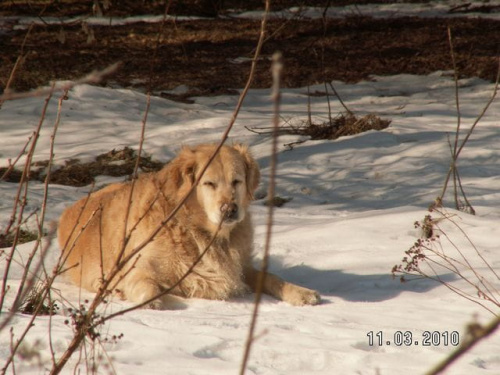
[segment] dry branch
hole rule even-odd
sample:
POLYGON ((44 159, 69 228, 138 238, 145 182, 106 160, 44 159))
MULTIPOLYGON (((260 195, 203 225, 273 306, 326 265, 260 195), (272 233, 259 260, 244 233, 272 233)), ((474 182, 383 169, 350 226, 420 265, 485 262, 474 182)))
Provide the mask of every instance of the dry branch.
POLYGON ((97 84, 103 81, 108 76, 116 72, 122 63, 117 62, 100 71, 94 71, 77 80, 58 84, 53 87, 47 88, 41 88, 28 92, 17 93, 13 92, 6 92, 0 96, 0 102, 26 98, 44 96, 57 91, 69 91, 74 87, 83 84, 97 84))
POLYGON ((261 268, 257 280, 254 307, 251 321, 247 337, 243 358, 240 369, 240 375, 244 375, 245 370, 247 366, 250 355, 252 345, 255 339, 255 331, 261 299, 268 267, 271 240, 273 220, 274 206, 272 202, 275 196, 275 179, 277 167, 277 148, 279 121, 280 89, 280 82, 283 66, 281 53, 276 52, 273 56, 272 73, 273 78, 272 97, 274 106, 273 121, 273 127, 272 148, 270 170, 270 177, 268 193, 268 212, 266 228, 266 233, 263 258, 261 268))
POLYGON ((17 218, 17 226, 15 230, 15 235, 11 249, 7 259, 6 266, 4 272, 2 283, 0 299, 0 311, 2 310, 4 305, 7 287, 7 281, 19 236, 20 226, 23 220, 24 210, 26 205, 28 192, 28 184, 32 159, 35 151, 38 139, 45 117, 48 105, 52 97, 54 90, 54 84, 53 84, 47 96, 38 125, 34 133, 28 153, 26 162, 16 195, 10 220, 4 232, 7 234, 17 218), (20 203, 19 212, 18 211, 18 206, 20 203))
POLYGON ((463 188, 457 166, 459 157, 463 149, 469 140, 475 129, 497 96, 500 79, 500 56, 498 62, 497 74, 492 94, 490 98, 482 110, 466 133, 462 141, 459 141, 462 128, 459 94, 458 70, 455 58, 451 29, 448 26, 448 38, 452 63, 454 71, 455 93, 455 100, 457 116, 457 126, 455 132, 455 138, 452 146, 450 142, 451 157, 451 161, 449 169, 444 182, 442 192, 436 201, 441 204, 446 193, 451 178, 453 175, 453 185, 454 189, 453 194, 456 209, 475 214, 475 211, 468 199, 463 188), (466 205, 461 205, 458 192, 459 188, 466 205))
POLYGON ((485 339, 496 331, 500 325, 500 316, 498 316, 485 326, 482 326, 478 324, 472 324, 468 326, 467 339, 454 351, 434 368, 426 373, 425 375, 436 375, 440 374, 481 341, 485 339))
MULTIPOLYGON (((24 52, 24 48, 30 34, 33 28, 34 24, 32 22, 28 28, 28 29, 24 38, 21 46, 21 50, 18 56, 10 74, 8 80, 4 89, 4 93, 8 93, 10 90, 11 85, 19 68, 21 67, 24 62, 26 58, 26 54, 24 52)), ((1 108, 4 101, 5 100, 0 98, 0 108, 1 108)))

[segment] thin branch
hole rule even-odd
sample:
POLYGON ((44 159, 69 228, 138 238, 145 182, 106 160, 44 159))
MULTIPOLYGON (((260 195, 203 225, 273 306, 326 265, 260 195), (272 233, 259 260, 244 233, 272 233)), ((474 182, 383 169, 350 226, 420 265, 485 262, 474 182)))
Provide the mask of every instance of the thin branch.
MULTIPOLYGON (((58 111, 51 139, 50 158, 47 178, 45 182, 44 193, 41 216, 38 222, 38 238, 34 248, 24 268, 24 272, 21 278, 21 283, 12 307, 8 314, 0 325, 0 331, 3 330, 13 317, 22 301, 35 283, 35 280, 39 278, 38 273, 40 269, 44 268, 44 260, 50 246, 55 233, 55 225, 48 235, 48 240, 41 250, 40 259, 34 269, 31 269, 31 263, 42 241, 45 214, 48 195, 48 184, 50 176, 50 168, 54 153, 53 152, 54 141, 60 120, 62 102, 66 96, 67 92, 64 92, 59 100, 58 111), (27 278, 30 273, 31 277, 27 278)), ((50 294, 50 289, 55 275, 50 281, 48 281, 42 293, 38 304, 35 308, 30 324, 27 325, 18 341, 12 346, 11 355, 5 363, 1 371, 5 373, 10 364, 14 367, 13 358, 24 338, 32 327, 34 321, 40 312, 44 301, 48 294, 50 294)), ((30 167, 36 144, 39 132, 45 117, 45 110, 43 110, 39 124, 39 128, 34 137, 32 146, 28 155, 28 159, 25 166, 25 170, 30 167)), ((46 106, 47 106, 52 94, 46 99, 46 106)), ((26 174, 29 178, 29 169, 26 174)))
MULTIPOLYGON (((308 84, 307 89, 307 107, 308 123, 307 123, 309 126, 312 125, 311 105, 311 98, 310 91, 310 87, 308 84)), ((245 126, 248 130, 249 128, 245 126)))
MULTIPOLYGON (((4 174, 0 177, 0 181, 1 181, 7 178, 7 177, 11 172, 14 168, 17 163, 21 158, 21 157, 25 155, 26 151, 27 148, 31 141, 33 137, 32 133, 28 138, 20 152, 18 154, 14 162, 11 162, 11 159, 8 159, 9 165, 4 174)), ((4 232, 6 233, 9 231, 7 230, 4 232)))
MULTIPOLYGON (((12 349, 12 353, 6 361, 5 360, 4 367, 0 370, 0 374, 4 375, 10 365, 14 359, 14 356, 27 334, 34 325, 34 321, 38 316, 42 307, 50 286, 47 286, 42 294, 33 314, 30 319, 23 332, 12 349)), ((1 323, 0 327, 0 331, 5 327, 13 316, 15 312, 13 310, 9 312, 8 317, 1 323)), ((43 254, 45 254, 50 246, 50 240, 43 251, 43 254)))
POLYGON ((38 237, 36 243, 29 260, 24 266, 24 273, 21 279, 21 284, 14 302, 12 309, 17 310, 18 306, 24 298, 23 289, 26 285, 25 291, 27 293, 34 282, 37 275, 38 271, 43 263, 44 258, 43 254, 38 265, 37 266, 34 271, 30 270, 31 266, 31 262, 41 243, 44 231, 44 225, 46 213, 49 190, 49 183, 54 154, 55 137, 59 126, 62 112, 62 102, 67 98, 67 91, 64 91, 58 101, 58 108, 55 122, 51 138, 50 145, 49 160, 47 168, 47 173, 44 185, 44 193, 42 201, 42 208, 39 216, 38 229, 38 237), (33 272, 33 276, 31 282, 26 282, 27 278, 29 272, 33 272))
POLYGON ((329 85, 342 106, 346 111, 348 114, 352 115, 354 114, 346 105, 331 82, 329 82, 329 85))
POLYGON ((324 85, 326 95, 328 110, 328 114, 329 124, 331 127, 333 122, 332 115, 331 106, 329 94, 327 85, 325 80, 324 85))
POLYGON ((436 210, 438 212, 442 215, 456 227, 463 235, 467 240, 468 242, 476 252, 477 254, 497 279, 498 280, 500 281, 500 274, 498 274, 484 257, 479 251, 479 250, 474 244, 470 238, 462 228, 454 221, 447 217, 442 213, 440 211, 436 210))
POLYGON ((33 91, 20 93, 8 92, 4 92, 4 94, 0 96, 0 102, 3 101, 20 99, 32 97, 44 96, 55 91, 69 91, 74 87, 83 84, 96 84, 101 82, 108 76, 116 72, 122 63, 117 62, 100 71, 94 71, 81 78, 74 81, 68 82, 63 83, 58 85, 53 88, 39 88, 33 91))
MULTIPOLYGON (((137 222, 129 232, 127 232, 130 213, 133 202, 133 197, 136 183, 138 175, 138 171, 144 142, 146 125, 151 103, 150 98, 151 96, 149 91, 146 98, 146 106, 141 126, 141 131, 138 151, 133 173, 130 191, 127 203, 127 207, 124 219, 124 223, 123 242, 120 253, 118 255, 116 262, 116 264, 119 264, 125 252, 126 248, 134 230, 139 225, 140 221, 139 219, 137 222)), ((111 277, 109 281, 111 281, 111 277)))
POLYGON ((28 184, 30 173, 31 163, 36 147, 38 139, 45 117, 48 105, 52 97, 54 90, 54 85, 53 83, 45 102, 38 125, 34 133, 30 149, 29 149, 26 162, 14 203, 13 211, 10 222, 7 226, 6 233, 8 233, 10 227, 15 221, 17 216, 18 225, 16 229, 14 240, 9 254, 4 272, 2 283, 0 299, 0 312, 2 309, 5 301, 7 279, 10 271, 10 266, 13 258, 20 232, 20 224, 23 218, 24 209, 26 205, 28 190, 28 184), (21 193, 24 187, 24 195, 22 201, 21 200, 21 193), (19 212, 17 212, 18 203, 21 201, 19 212))
POLYGON ((427 375, 436 375, 441 373, 466 353, 470 350, 478 343, 492 334, 497 330, 500 325, 500 316, 498 316, 485 326, 481 326, 477 324, 470 325, 468 332, 469 337, 454 351, 434 368, 425 374, 427 375))
POLYGON ((459 148, 456 153, 457 158, 458 157, 478 124, 482 119, 489 108, 495 99, 497 95, 500 82, 500 56, 498 59, 498 65, 497 74, 494 87, 493 92, 489 100, 482 110, 481 112, 474 122, 466 136, 462 142, 459 148))
POLYGON ((268 267, 273 220, 274 206, 272 202, 275 196, 275 181, 277 165, 277 146, 278 138, 279 116, 280 94, 280 82, 283 66, 281 53, 277 52, 273 56, 272 75, 273 79, 272 96, 274 107, 273 123, 274 127, 272 142, 272 149, 270 171, 270 176, 268 198, 269 203, 264 251, 261 268, 257 281, 254 307, 246 342, 244 354, 240 369, 240 375, 244 375, 250 355, 252 344, 255 338, 255 331, 260 303, 262 295, 268 267))
MULTIPOLYGON (((157 63, 157 59, 159 47, 161 42, 164 31, 168 13, 172 3, 172 0, 170 0, 165 4, 165 8, 164 10, 159 32, 158 32, 153 51, 153 55, 151 61, 148 79, 147 90, 149 96, 152 90, 153 83, 154 69, 157 63)), ((175 17, 174 19, 174 26, 175 24, 175 17)))
MULTIPOLYGON (((24 53, 24 48, 28 38, 33 28, 34 24, 35 23, 31 23, 27 31, 22 43, 20 52, 12 69, 4 90, 4 93, 8 93, 10 92, 10 88, 17 72, 24 62, 26 58, 26 56, 24 53)), ((4 101, 3 99, 0 99, 0 108, 1 108, 4 101)))
POLYGON ((457 153, 458 141, 461 128, 461 115, 459 95, 459 85, 458 81, 459 77, 454 50, 451 29, 448 25, 447 32, 449 45, 454 74, 455 94, 455 100, 457 116, 457 126, 455 134, 455 138, 453 150, 453 157, 456 161, 457 153))
POLYGON ((463 197, 466 202, 466 206, 470 209, 472 214, 475 213, 473 208, 466 196, 461 183, 457 168, 457 162, 460 155, 475 129, 486 113, 497 96, 500 80, 500 56, 498 59, 498 65, 497 74, 492 94, 490 98, 480 113, 475 120, 462 141, 459 143, 459 134, 461 130, 461 116, 459 98, 459 92, 458 75, 452 41, 451 31, 448 27, 448 38, 450 46, 452 61, 454 69, 455 91, 455 97, 457 112, 457 126, 455 134, 455 139, 452 151, 452 160, 444 182, 442 191, 438 199, 442 201, 447 190, 450 178, 453 174, 454 188, 454 197, 457 208, 459 210, 458 193, 458 188, 460 188, 463 197), (457 182, 459 185, 457 188, 457 182))

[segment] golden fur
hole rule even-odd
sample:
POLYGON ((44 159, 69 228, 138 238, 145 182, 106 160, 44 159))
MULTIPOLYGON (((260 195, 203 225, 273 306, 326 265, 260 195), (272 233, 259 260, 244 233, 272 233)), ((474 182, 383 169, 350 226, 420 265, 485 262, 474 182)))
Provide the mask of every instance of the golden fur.
MULTIPOLYGON (((142 175, 133 183, 113 184, 84 198, 65 210, 60 219, 58 234, 59 244, 66 259, 65 266, 71 280, 76 284, 91 291, 98 291, 102 281, 114 266, 124 245, 124 232, 130 235, 121 259, 146 242, 139 255, 134 256, 117 275, 113 288, 121 297, 137 303, 141 303, 152 298, 173 285, 182 277, 208 244, 222 221, 216 240, 194 270, 170 293, 178 296, 223 300, 255 290, 258 272, 252 265, 251 257, 253 238, 253 229, 248 208, 260 178, 258 166, 246 147, 241 145, 224 146, 206 171, 197 187, 174 217, 163 226, 161 224, 190 189, 215 149, 216 145, 200 145, 193 148, 184 147, 175 159, 158 172, 142 175), (162 228, 148 243, 149 238, 155 229, 162 228), (128 210, 131 190, 133 188, 131 203, 128 210)), ((284 281, 272 274, 267 274, 264 292, 295 305, 317 304, 321 299, 316 292, 284 281)), ((157 299, 148 306, 161 309, 166 301, 157 299)))

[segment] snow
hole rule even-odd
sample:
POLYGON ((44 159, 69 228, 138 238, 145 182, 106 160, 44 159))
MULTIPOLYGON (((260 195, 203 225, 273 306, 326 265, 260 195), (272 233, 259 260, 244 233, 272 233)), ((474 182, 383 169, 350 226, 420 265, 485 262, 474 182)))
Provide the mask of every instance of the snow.
MULTIPOLYGON (((450 164, 449 140, 453 141, 457 121, 453 81, 451 72, 436 72, 427 76, 400 75, 385 77, 376 76, 357 84, 332 83, 350 109, 358 115, 373 113, 393 121, 384 131, 372 131, 331 141, 307 141, 289 148, 285 144, 305 138, 297 136, 281 136, 276 194, 293 200, 276 210, 271 252, 271 271, 291 281, 319 291, 322 296, 322 305, 297 308, 265 296, 261 306, 257 329, 247 374, 422 374, 455 349, 453 345, 422 345, 427 332, 437 331, 443 336, 458 332, 463 341, 467 324, 475 321, 485 325, 493 316, 486 309, 451 292, 446 286, 422 278, 403 284, 391 278, 391 269, 421 235, 412 223, 424 219, 429 205, 440 192, 450 164), (412 334, 412 345, 394 345, 399 333, 412 334), (383 335, 383 345, 377 345, 378 335, 383 335), (370 333, 377 343, 369 345, 370 333)), ((111 339, 94 349, 111 359, 97 358, 99 373, 138 374, 237 374, 240 365, 253 306, 253 295, 227 301, 188 300, 175 311, 138 310, 115 318, 101 328, 101 337, 111 339)), ((63 104, 61 124, 56 136, 54 163, 60 165, 72 158, 87 161, 104 152, 126 146, 137 149, 146 102, 146 95, 129 90, 80 85, 71 90, 63 104)), ((474 216, 447 209, 494 270, 500 270, 500 237, 500 149, 498 123, 500 108, 497 99, 482 119, 460 157, 458 165, 468 197, 478 213, 474 216)), ((152 96, 143 149, 157 159, 168 162, 182 145, 219 141, 236 105, 236 96, 197 97, 194 104, 183 104, 152 96)), ((49 339, 57 357, 63 353, 72 337, 71 327, 65 324, 71 308, 94 296, 59 278, 54 285, 60 310, 54 317, 39 317, 25 339, 23 353, 33 349, 38 355, 16 359, 16 373, 39 374, 51 366, 49 339)), ((248 143, 262 170, 261 197, 269 182, 270 138, 245 129, 271 126, 272 108, 269 90, 250 90, 229 140, 248 143)), ((3 103, 0 113, 0 166, 7 166, 9 159, 15 159, 39 121, 45 98, 27 98, 3 103)), ((498 333, 480 343, 446 373, 460 375, 500 373, 500 338, 498 333)), ((469 129, 493 93, 493 84, 476 78, 460 80, 462 128, 469 129)), ((56 222, 63 209, 88 193, 90 187, 50 186, 47 221, 56 222)), ((281 118, 297 123, 307 118, 306 88, 282 90, 281 118)), ((444 223, 445 231, 456 246, 498 290, 500 286, 458 227, 444 223)), ((50 139, 57 113, 57 94, 49 104, 34 161, 49 159, 50 139)), ((29 322, 30 316, 18 314, 0 334, 0 361, 3 365, 10 352, 10 328, 16 340, 29 322)), ((252 206, 255 228, 256 264, 262 255, 267 209, 260 198, 252 206)), ((2 182, 0 186, 0 230, 9 221, 17 184, 2 182)), ((18 246, 8 283, 15 291, 33 242, 18 246)), ((446 269, 437 268, 437 275, 454 287, 474 295, 474 288, 446 269)), ((28 213, 40 208, 43 197, 43 184, 32 182, 29 187, 28 213)), ((422 16, 450 7, 451 1, 405 5, 422 16)), ((316 121, 327 120, 328 106, 325 96, 312 97, 312 114, 316 121)), ((99 313, 106 314, 131 306, 127 302, 111 300, 99 313)), ((60 253, 56 244, 50 245, 45 263, 49 271, 60 253)), ((73 373, 77 365, 82 372, 88 371, 75 354, 63 373, 73 373)), ((388 17, 392 11, 389 6, 371 6, 370 13, 388 17)), ((456 257, 456 249, 443 239, 444 251, 456 257)), ((100 176, 98 186, 121 179, 100 176)), ((342 111, 341 105, 332 99, 332 114, 342 111)), ((411 12, 400 3, 397 14, 411 12)), ((325 90, 323 85, 310 87, 311 92, 325 90)), ((8 307, 15 296, 12 291, 7 296, 8 307)), ((0 271, 3 276, 6 261, 2 258, 0 271)), ((314 16, 315 9, 307 9, 306 16, 314 16)), ((449 194, 445 203, 452 206, 449 194)), ((36 225, 32 217, 27 225, 36 225)), ((93 349, 87 346, 89 359, 93 349)), ((331 7, 329 17, 337 11, 331 7)))
MULTIPOLYGON (((360 16, 378 18, 378 19, 399 17, 446 18, 462 17, 465 14, 458 11, 467 12, 467 17, 494 19, 500 19, 500 15, 494 12, 486 13, 477 12, 470 11, 480 7, 487 6, 495 6, 499 5, 498 1, 467 1, 445 0, 443 1, 407 2, 393 2, 389 4, 356 4, 345 6, 329 6, 325 13, 325 7, 308 7, 304 6, 294 7, 271 13, 271 17, 278 18, 290 18, 294 17, 305 18, 341 18, 353 16, 360 16)), ((232 16, 243 18, 261 19, 263 11, 248 11, 246 12, 236 13, 232 16)))
MULTIPOLYGON (((325 7, 312 7, 300 6, 269 13, 271 18, 311 18, 315 19, 324 17, 333 18, 343 18, 353 16, 362 16, 382 19, 399 17, 446 18, 453 18, 466 16, 470 18, 478 18, 500 20, 500 15, 499 11, 483 12, 474 11, 481 7, 491 7, 500 6, 500 2, 496 0, 480 1, 472 1, 442 0, 444 1, 408 2, 394 2, 390 4, 367 4, 344 6, 339 7, 329 6, 325 14, 325 7)), ((124 17, 94 16, 80 17, 25 17, 9 16, 0 18, 0 33, 11 28, 18 30, 26 29, 30 24, 49 25, 70 25, 83 22, 90 26, 117 26, 138 23, 157 23, 163 21, 164 15, 144 15, 124 17)), ((235 9, 222 17, 253 19, 262 19, 263 11, 243 11, 235 9)), ((165 20, 185 21, 207 19, 202 17, 186 16, 176 16, 166 15, 165 20)))
MULTIPOLYGON (((257 330, 259 339, 254 343, 247 374, 287 374, 376 373, 386 374, 422 373, 453 350, 453 345, 422 346, 424 331, 459 332, 463 337, 466 325, 475 319, 485 324, 492 314, 449 291, 446 287, 426 279, 402 284, 391 278, 390 271, 419 236, 412 223, 423 218, 427 207, 440 191, 450 160, 447 140, 456 127, 454 84, 447 71, 425 76, 376 77, 354 85, 332 82, 347 105, 359 114, 374 112, 393 121, 389 128, 330 141, 306 141, 289 151, 282 145, 300 137, 287 136, 280 139, 278 194, 294 199, 276 211, 272 249, 271 270, 289 280, 320 291, 324 302, 318 306, 298 308, 264 297, 257 330), (420 345, 403 346, 387 345, 398 331, 409 331, 420 345), (368 333, 382 332, 384 345, 369 345, 368 333)), ((103 345, 117 374, 234 374, 239 367, 254 300, 251 295, 230 301, 188 300, 183 309, 168 311, 139 310, 116 318, 102 328, 109 337, 123 333, 123 338, 103 345)), ((55 161, 58 165, 71 158, 87 160, 113 148, 137 146, 146 97, 138 92, 81 85, 73 89, 63 103, 62 123, 56 136, 55 161)), ((500 192, 498 129, 499 106, 495 103, 484 117, 459 161, 466 190, 479 215, 472 216, 450 210, 495 270, 500 268, 499 243, 500 192)), ((152 97, 144 150, 163 161, 171 159, 182 144, 218 141, 231 116, 236 96, 197 98, 195 104, 182 104, 152 97)), ((263 171, 262 191, 268 183, 270 138, 252 133, 243 128, 269 126, 272 110, 268 90, 251 90, 230 139, 249 143, 263 171)), ((0 113, 2 164, 15 157, 39 121, 44 98, 31 98, 4 103, 0 113)), ((500 339, 497 335, 478 345, 454 366, 449 374, 498 374, 500 370, 500 339)), ((60 313, 52 318, 52 344, 60 355, 71 338, 71 328, 65 325, 69 307, 93 296, 59 279, 54 286, 64 297, 60 313)), ((470 126, 492 93, 493 84, 477 79, 461 80, 460 96, 464 128, 470 126)), ((48 220, 55 221, 65 207, 86 194, 90 188, 74 188, 55 185, 50 188, 48 220)), ((282 116, 295 121, 307 118, 305 89, 290 89, 283 91, 282 116)), ((25 341, 39 347, 41 364, 50 366, 47 331, 48 317, 40 317, 25 341)), ((51 101, 36 153, 36 160, 48 159, 50 137, 57 110, 57 97, 51 101)), ((256 229, 255 244, 257 263, 263 246, 267 208, 260 199, 252 207, 256 229)), ((17 185, 1 182, 0 223, 7 224, 17 185)), ((43 194, 43 185, 31 183, 27 212, 39 207, 43 194)), ((447 232, 471 259, 476 254, 457 229, 450 225, 447 232)), ((42 374, 36 359, 15 364, 18 373, 42 374)), ((319 119, 327 117, 326 98, 313 97, 312 112, 319 119)), ((17 315, 9 325, 17 338, 31 317, 17 315)), ((471 288, 448 271, 438 272, 450 284, 471 292, 471 288)), ((9 334, 7 329, 0 334, 0 356, 4 361, 9 352, 9 334)), ((17 263, 8 278, 11 286, 16 287, 23 268, 17 263)), ((21 265, 34 244, 20 245, 16 257, 21 265)), ((113 301, 105 307, 108 313, 129 306, 127 302, 113 301)), ((57 245, 51 245, 47 261, 48 270, 58 257, 57 245)), ((65 372, 70 374, 76 363, 76 354, 65 372)), ((479 273, 489 274, 484 264, 477 263, 479 273)), ((332 103, 334 114, 342 109, 338 103, 332 103)), ((101 177, 101 185, 117 179, 101 177)))

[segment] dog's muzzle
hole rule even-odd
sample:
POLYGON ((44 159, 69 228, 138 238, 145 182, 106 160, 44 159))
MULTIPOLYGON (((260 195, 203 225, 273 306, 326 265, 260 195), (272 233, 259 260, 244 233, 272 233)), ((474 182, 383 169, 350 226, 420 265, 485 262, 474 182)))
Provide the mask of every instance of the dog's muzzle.
POLYGON ((223 215, 223 222, 226 223, 230 223, 238 220, 239 218, 238 209, 238 205, 235 203, 223 203, 220 209, 223 215))

